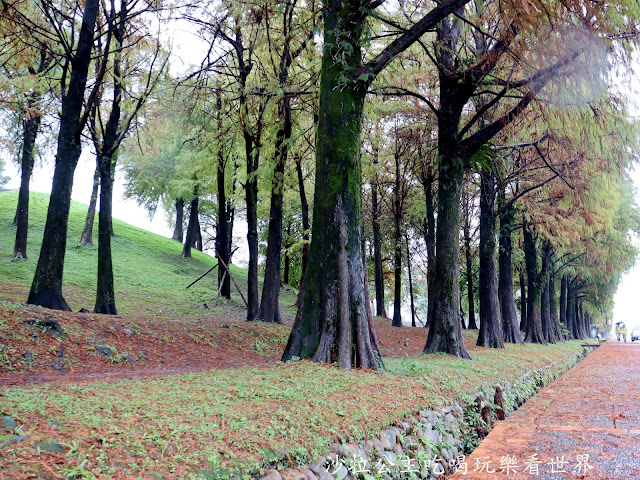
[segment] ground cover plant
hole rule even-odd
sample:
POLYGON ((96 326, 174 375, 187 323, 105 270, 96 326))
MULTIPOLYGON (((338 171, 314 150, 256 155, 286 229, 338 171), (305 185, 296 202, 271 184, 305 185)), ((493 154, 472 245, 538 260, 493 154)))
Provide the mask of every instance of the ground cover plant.
POLYGON ((445 406, 464 393, 471 393, 489 385, 513 381, 524 373, 564 359, 582 350, 579 340, 552 346, 510 345, 503 351, 470 346, 474 361, 464 361, 441 355, 386 358, 387 372, 357 371, 347 373, 337 368, 304 361, 173 375, 149 379, 123 379, 85 383, 61 382, 4 388, 0 397, 2 413, 16 419, 19 425, 12 433, 26 436, 26 440, 4 446, 1 451, 4 477, 19 479, 53 472, 77 478, 192 478, 227 478, 234 474, 254 473, 271 462, 303 464, 329 451, 332 443, 342 440, 357 440, 376 433, 383 427, 418 409, 445 406), (51 452, 39 447, 47 440, 62 445, 61 452, 51 452))

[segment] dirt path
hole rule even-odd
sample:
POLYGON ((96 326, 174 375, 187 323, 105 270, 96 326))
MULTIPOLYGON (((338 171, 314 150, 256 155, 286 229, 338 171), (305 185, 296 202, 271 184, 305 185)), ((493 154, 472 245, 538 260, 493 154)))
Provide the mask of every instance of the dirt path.
POLYGON ((487 437, 451 478, 457 480, 514 480, 615 479, 640 480, 640 344, 622 343, 608 341, 553 384, 544 388, 504 421, 498 423, 487 437))

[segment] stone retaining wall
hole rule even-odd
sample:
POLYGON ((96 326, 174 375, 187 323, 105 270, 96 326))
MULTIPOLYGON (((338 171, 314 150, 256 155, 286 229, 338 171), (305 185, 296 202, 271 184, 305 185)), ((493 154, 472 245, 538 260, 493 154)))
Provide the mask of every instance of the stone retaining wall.
POLYGON ((332 451, 313 464, 302 467, 267 470, 259 480, 351 480, 355 478, 388 480, 401 478, 442 479, 448 474, 453 473, 466 454, 470 453, 491 429, 491 425, 516 409, 541 388, 551 382, 571 368, 586 355, 586 348, 582 353, 569 356, 562 361, 527 373, 512 383, 500 386, 494 385, 473 394, 460 397, 453 405, 435 410, 421 410, 397 423, 382 430, 377 437, 357 442, 336 443, 332 447, 332 451))

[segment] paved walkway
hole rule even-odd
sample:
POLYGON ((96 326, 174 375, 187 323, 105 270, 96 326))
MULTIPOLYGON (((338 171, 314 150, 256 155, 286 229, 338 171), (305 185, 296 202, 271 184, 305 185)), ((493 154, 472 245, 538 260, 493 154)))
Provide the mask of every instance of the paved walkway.
POLYGON ((466 461, 461 467, 450 479, 461 480, 522 480, 609 479, 640 480, 640 344, 622 343, 609 340, 559 379, 543 389, 504 421, 498 422, 488 436, 466 461))

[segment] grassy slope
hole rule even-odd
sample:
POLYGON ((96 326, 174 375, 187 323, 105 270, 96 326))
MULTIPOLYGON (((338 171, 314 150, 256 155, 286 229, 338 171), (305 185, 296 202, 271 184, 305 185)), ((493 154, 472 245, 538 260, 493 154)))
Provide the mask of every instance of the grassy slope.
MULTIPOLYGON (((113 223, 116 236, 112 242, 117 307, 120 314, 152 316, 158 314, 182 315, 202 312, 202 303, 216 299, 217 276, 215 271, 187 290, 186 286, 216 263, 212 257, 192 249, 193 259, 181 259, 181 244, 114 219, 113 223)), ((0 299, 19 302, 26 300, 37 262, 43 233, 49 196, 33 192, 30 199, 30 228, 28 242, 28 260, 23 262, 10 262, 15 236, 15 228, 12 223, 17 201, 17 190, 0 192, 0 299)), ((67 301, 75 311, 83 307, 92 309, 95 299, 95 290, 97 271, 97 217, 94 229, 95 247, 80 247, 79 242, 88 206, 72 201, 69 221, 69 231, 65 264, 63 291, 67 301)), ((247 271, 232 265, 231 270, 245 296, 247 288, 247 271)), ((295 301, 294 296, 284 290, 282 305, 292 305, 295 301)), ((232 296, 237 304, 242 301, 232 286, 232 296)))
MULTIPOLYGON (((49 473, 77 474, 79 478, 150 478, 194 478, 199 471, 208 470, 227 478, 224 468, 248 472, 265 465, 265 459, 282 458, 303 462, 329 450, 330 444, 340 438, 361 438, 418 409, 441 405, 462 394, 476 391, 483 386, 513 380, 531 369, 561 360, 581 349, 579 341, 552 346, 509 346, 502 351, 472 347, 473 362, 440 355, 385 358, 387 372, 344 371, 306 361, 175 375, 154 379, 101 381, 90 383, 54 383, 33 386, 3 387, 0 391, 0 413, 14 416, 20 424, 14 433, 27 435, 28 440, 0 450, 0 473, 6 478, 28 478, 49 473), (66 453, 39 452, 33 442, 52 437, 68 445, 66 453), (53 419, 64 426, 51 425, 53 419)), ((197 344, 209 342, 212 355, 223 345, 241 352, 247 342, 255 342, 254 350, 283 347, 287 326, 236 324, 237 328, 217 329, 218 338, 210 337, 223 310, 209 311, 206 319, 198 305, 212 296, 212 278, 188 292, 183 287, 212 264, 212 259, 196 252, 194 260, 180 259, 180 244, 115 221, 114 255, 119 309, 125 314, 157 317, 157 321, 125 316, 126 326, 141 325, 141 336, 151 336, 154 325, 175 324, 199 335, 197 344), (273 335, 258 349, 257 332, 273 335)), ((15 206, 16 192, 0 192, 0 260, 0 297, 13 301, 24 301, 35 266, 42 227, 32 227, 28 262, 9 263, 15 229, 9 227, 15 206)), ((93 305, 96 247, 75 249, 76 241, 69 242, 64 291, 74 308, 93 305)), ((68 352, 107 320, 106 316, 60 316, 69 323, 68 352)), ((20 320, 22 305, 4 304, 6 333, 20 330, 20 341, 34 343, 20 320)), ((71 239, 78 239, 86 208, 74 203, 71 218, 71 239)), ((46 196, 33 195, 32 225, 43 225, 46 196)), ((414 342, 424 343, 425 329, 401 329, 414 342)), ((378 323, 381 340, 391 345, 390 330, 378 323)), ((47 338, 36 341, 51 350, 57 341, 47 338)), ((181 343, 186 335, 177 342, 188 353, 196 344, 181 343)), ((465 339, 471 344, 473 332, 466 332, 465 339)), ((235 270, 245 286, 243 272, 235 270)), ((156 339, 165 342, 169 337, 161 336, 156 339)))

